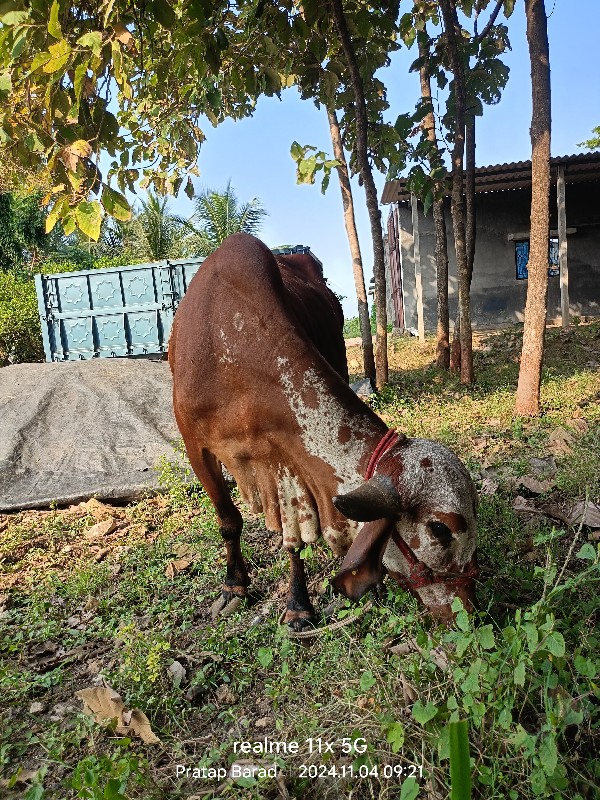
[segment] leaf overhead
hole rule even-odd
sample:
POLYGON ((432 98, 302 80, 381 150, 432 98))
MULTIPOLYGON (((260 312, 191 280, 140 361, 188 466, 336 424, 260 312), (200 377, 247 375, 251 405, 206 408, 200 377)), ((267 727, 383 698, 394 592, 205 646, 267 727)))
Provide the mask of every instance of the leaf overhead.
POLYGON ((49 20, 47 28, 51 36, 58 40, 62 40, 63 36, 59 20, 59 4, 58 0, 54 0, 51 7, 49 20))
POLYGON ((102 209, 98 200, 93 201, 82 201, 76 208, 75 216, 78 228, 90 239, 96 242, 99 238, 102 220, 102 209))
POLYGON ((118 220, 125 222, 131 219, 132 214, 130 205, 125 196, 108 186, 104 184, 101 199, 102 205, 106 213, 118 220))

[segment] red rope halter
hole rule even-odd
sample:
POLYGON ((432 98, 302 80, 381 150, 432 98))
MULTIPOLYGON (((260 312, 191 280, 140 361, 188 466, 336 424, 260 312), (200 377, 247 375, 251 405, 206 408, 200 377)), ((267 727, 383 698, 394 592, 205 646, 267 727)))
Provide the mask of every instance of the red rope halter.
MULTIPOLYGON (((434 572, 428 565, 418 559, 415 553, 399 534, 394 526, 391 537, 410 567, 408 576, 404 576, 399 573, 393 572, 394 578, 404 589, 410 591, 438 583, 447 583, 459 586, 466 585, 479 575, 477 567, 472 567, 459 574, 434 572)), ((405 438, 403 434, 399 434, 393 429, 389 429, 384 435, 372 453, 365 475, 366 480, 372 478, 381 458, 394 446, 405 438)))
POLYGON ((380 460, 397 442, 402 440, 405 438, 403 434, 399 434, 393 429, 389 429, 384 435, 376 447, 371 456, 365 475, 365 479, 368 480, 372 477, 380 460))

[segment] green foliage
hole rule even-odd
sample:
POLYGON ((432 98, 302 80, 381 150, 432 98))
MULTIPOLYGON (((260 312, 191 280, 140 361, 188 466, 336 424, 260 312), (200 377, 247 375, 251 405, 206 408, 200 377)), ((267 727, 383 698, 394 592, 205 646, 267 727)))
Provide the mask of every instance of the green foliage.
POLYGON ((352 317, 344 320, 344 325, 343 330, 344 338, 354 338, 361 337, 360 322, 358 317, 352 317))
POLYGON ((291 147, 290 153, 296 164, 297 169, 296 176, 296 181, 299 185, 303 183, 310 184, 314 184, 316 175, 319 171, 323 170, 323 177, 321 183, 321 192, 324 194, 329 184, 332 169, 340 165, 338 160, 329 158, 324 151, 317 151, 317 148, 309 145, 301 146, 298 142, 294 141, 291 147))
POLYGON ((75 797, 81 800, 129 800, 135 787, 143 786, 145 782, 140 772, 148 765, 146 759, 136 754, 128 752, 127 748, 130 744, 130 739, 124 739, 119 742, 120 747, 115 754, 98 756, 90 755, 83 759, 77 764, 69 781, 70 787, 76 792, 75 797))
POLYGON ((121 685, 125 686, 130 702, 141 693, 147 702, 154 693, 154 686, 164 672, 166 656, 170 647, 169 643, 159 636, 149 636, 144 632, 138 630, 133 623, 122 626, 118 633, 119 639, 122 643, 123 659, 119 681, 121 685))
POLYGON ((592 131, 594 135, 589 139, 583 142, 579 143, 579 147, 585 147, 591 149, 600 149, 600 126, 596 126, 592 131))
MULTIPOLYGON (((400 140, 395 155, 390 160, 388 180, 398 176, 408 168, 407 188, 423 201, 425 213, 447 192, 444 152, 438 141, 429 141, 429 129, 424 123, 426 116, 433 112, 431 102, 422 98, 415 104, 415 111, 399 114, 393 127, 400 140)), ((463 27, 458 42, 465 75, 466 109, 470 116, 482 116, 485 104, 498 104, 509 76, 509 69, 500 58, 510 47, 507 27, 495 21, 484 37, 463 27)), ((444 112, 439 115, 444 138, 451 146, 455 136, 455 82, 448 61, 445 31, 441 31, 437 37, 431 38, 427 28, 428 24, 438 28, 440 19, 438 4, 432 3, 416 4, 412 12, 405 13, 400 20, 400 36, 408 48, 419 42, 419 56, 411 66, 411 71, 419 71, 425 66, 430 77, 437 85, 439 90, 448 92, 444 112)), ((474 3, 469 1, 457 4, 467 19, 472 17, 475 9, 478 22, 482 21, 481 13, 490 5, 489 1, 474 3)), ((502 6, 507 19, 511 15, 514 3, 509 0, 502 6)))
POLYGON ((259 231, 263 220, 267 213, 257 198, 240 205, 229 180, 223 192, 212 189, 207 189, 194 198, 195 212, 186 224, 189 235, 187 246, 194 255, 207 256, 219 247, 228 236, 240 232, 256 235, 259 231))
POLYGON ((234 14, 225 2, 183 4, 175 11, 167 0, 154 0, 140 13, 123 1, 100 4, 76 3, 70 13, 61 2, 35 4, 14 12, 11 4, 0 7, 0 97, 5 98, 0 115, 0 149, 29 171, 45 163, 56 192, 47 198, 53 205, 47 229, 61 219, 68 234, 76 227, 96 239, 101 219, 106 212, 125 222, 130 217, 125 191, 152 187, 156 192, 177 194, 187 177, 186 191, 192 191, 190 174, 197 174, 197 151, 205 136, 199 124, 203 116, 214 124, 228 116, 238 118, 252 113, 256 96, 280 91, 281 81, 264 39, 251 23, 254 9, 245 4, 234 14), (99 170, 101 152, 112 158, 106 174, 99 170))
POLYGON ((37 261, 44 253, 48 251, 50 242, 45 235, 45 214, 40 205, 40 194, 36 193, 26 196, 6 193, 0 195, 0 271, 16 270, 29 261, 37 261))
POLYGON ((451 800, 471 800, 471 772, 468 731, 468 724, 466 720, 449 722, 449 752, 451 783, 451 800))
POLYGON ((207 498, 201 484, 195 476, 193 472, 186 453, 183 438, 179 439, 172 443, 175 453, 174 457, 161 456, 156 469, 160 486, 167 491, 170 503, 175 508, 183 508, 200 503, 206 503, 207 498))
POLYGON ((41 334, 41 329, 34 283, 30 277, 12 272, 0 272, 0 366, 29 361, 43 361, 44 355, 41 334))
POLYGON ((185 239, 186 228, 182 219, 178 216, 170 213, 167 198, 161 198, 149 191, 147 201, 141 201, 141 209, 135 215, 130 223, 123 224, 119 228, 122 234, 123 245, 134 257, 136 261, 157 261, 169 258, 179 258, 185 256, 188 252, 185 239))

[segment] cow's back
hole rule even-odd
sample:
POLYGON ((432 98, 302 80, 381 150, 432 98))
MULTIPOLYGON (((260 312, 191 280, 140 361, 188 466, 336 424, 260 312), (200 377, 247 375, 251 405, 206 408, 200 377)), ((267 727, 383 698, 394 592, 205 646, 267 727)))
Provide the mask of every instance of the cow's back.
POLYGON ((239 389, 261 391, 261 377, 272 380, 273 370, 269 359, 274 346, 289 338, 293 354, 297 354, 298 340, 318 353, 347 383, 348 377, 345 344, 343 337, 343 313, 338 299, 327 286, 317 264, 311 256, 303 254, 275 257, 263 243, 249 235, 241 233, 231 236, 205 260, 193 280, 177 311, 169 344, 169 360, 173 374, 177 376, 177 392, 199 398, 203 392, 198 379, 203 375, 209 387, 216 380, 230 384, 234 367, 239 389))
POLYGON ((347 381, 348 375, 345 342, 343 336, 344 317, 341 305, 335 294, 330 290, 325 281, 320 266, 309 254, 293 254, 286 256, 277 256, 277 262, 285 289, 285 303, 291 319, 295 318, 302 328, 306 336, 330 365, 347 381))
POLYGON ((332 496, 360 484, 373 441, 379 439, 385 426, 348 386, 340 306, 311 263, 295 263, 287 256, 278 263, 265 245, 247 234, 235 234, 202 263, 177 311, 169 346, 175 414, 186 445, 209 451, 227 467, 253 511, 264 510, 268 529, 283 531, 285 547, 296 547, 316 539, 321 531, 336 553, 344 554, 357 526, 342 516, 331 503, 332 496))

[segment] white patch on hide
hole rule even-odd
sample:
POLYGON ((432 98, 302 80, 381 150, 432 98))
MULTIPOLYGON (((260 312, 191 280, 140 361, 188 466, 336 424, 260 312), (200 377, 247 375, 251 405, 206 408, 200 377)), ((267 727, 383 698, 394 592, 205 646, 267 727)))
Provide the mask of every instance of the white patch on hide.
POLYGON ((244 325, 244 320, 242 314, 239 312, 235 312, 233 319, 233 325, 235 329, 239 332, 243 329, 244 325))
POLYGON ((365 450, 365 440, 372 431, 362 418, 348 413, 329 390, 322 378, 315 369, 308 369, 303 376, 301 386, 297 387, 297 378, 289 367, 288 358, 279 357, 280 380, 291 408, 300 427, 303 444, 310 455, 317 457, 334 468, 338 481, 337 494, 343 494, 356 488, 364 481, 358 469, 359 461, 365 450), (303 396, 310 392, 315 399, 314 407, 307 404, 303 396), (345 443, 340 442, 340 433, 344 428, 350 435, 345 443))
POLYGON ((283 529, 283 542, 285 547, 299 547, 303 544, 309 544, 317 541, 319 537, 319 521, 314 502, 307 489, 300 482, 297 476, 293 475, 287 467, 280 467, 277 480, 279 504, 283 529))
POLYGON ((220 331, 220 337, 222 340, 224 348, 224 353, 219 357, 219 362, 225 364, 234 364, 234 359, 233 354, 227 342, 225 331, 222 328, 220 331))
POLYGON ((348 519, 344 520, 346 524, 343 531, 327 526, 323 532, 323 537, 334 553, 339 556, 345 556, 347 552, 359 531, 362 527, 363 523, 348 519))

